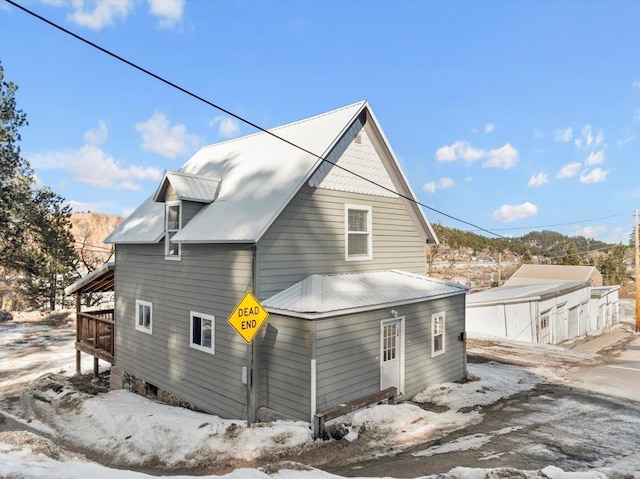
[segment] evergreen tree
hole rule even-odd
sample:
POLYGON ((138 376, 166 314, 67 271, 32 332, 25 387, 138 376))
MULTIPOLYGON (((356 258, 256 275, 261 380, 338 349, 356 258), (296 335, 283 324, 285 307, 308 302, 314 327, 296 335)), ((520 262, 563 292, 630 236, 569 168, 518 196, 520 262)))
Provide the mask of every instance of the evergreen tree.
POLYGON ((605 285, 619 285, 624 281, 626 273, 626 264, 624 260, 626 248, 627 247, 621 244, 611 249, 598 265, 598 268, 603 277, 603 281, 605 285))
POLYGON ((570 242, 567 246, 565 250, 565 256, 561 260, 560 264, 567 265, 580 265, 581 261, 578 250, 574 242, 570 242))
POLYGON ((0 63, 0 255, 0 269, 18 279, 16 283, 23 299, 31 306, 42 306, 45 302, 53 310, 65 286, 71 283, 77 260, 77 254, 73 246, 70 218, 71 211, 62 198, 46 187, 37 188, 28 161, 20 156, 20 128, 27 124, 25 113, 16 108, 15 95, 17 86, 11 82, 4 82, 4 71, 0 63))

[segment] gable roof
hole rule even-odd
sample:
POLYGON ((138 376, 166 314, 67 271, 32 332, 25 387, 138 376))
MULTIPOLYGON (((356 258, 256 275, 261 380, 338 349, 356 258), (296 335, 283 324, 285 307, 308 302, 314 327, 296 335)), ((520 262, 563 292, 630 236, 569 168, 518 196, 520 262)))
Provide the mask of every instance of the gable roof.
POLYGON ((316 319, 395 306, 466 293, 467 287, 420 275, 398 270, 326 275, 314 274, 262 302, 262 304, 269 312, 309 319, 316 319))
MULTIPOLYGON (((207 196, 196 192, 196 186, 203 186, 207 180, 211 182, 219 181, 216 198, 201 209, 172 239, 182 243, 256 243, 281 213, 294 196, 324 162, 320 159, 264 132, 254 134, 201 148, 178 172, 167 172, 155 194, 146 201, 110 234, 105 243, 156 243, 164 236, 164 206, 159 199, 170 183, 179 196, 206 203, 207 196)), ((269 130, 280 137, 311 152, 335 162, 339 143, 351 143, 368 119, 386 144, 384 136, 366 101, 362 101, 339 109, 269 130)), ((389 153, 389 168, 394 174, 393 182, 397 191, 411 198, 415 197, 388 144, 384 145, 389 153)), ((438 241, 420 206, 410 201, 406 201, 415 223, 425 240, 438 241)))
POLYGON ((157 202, 164 202, 166 193, 170 185, 179 199, 189 201, 204 203, 210 203, 214 201, 217 195, 221 180, 191 175, 179 172, 167 171, 153 197, 153 200, 157 202))
POLYGON ((602 286, 602 275, 595 267, 591 266, 555 265, 543 265, 525 264, 520 267, 502 286, 515 286, 559 282, 584 281, 592 281, 594 286, 602 286))

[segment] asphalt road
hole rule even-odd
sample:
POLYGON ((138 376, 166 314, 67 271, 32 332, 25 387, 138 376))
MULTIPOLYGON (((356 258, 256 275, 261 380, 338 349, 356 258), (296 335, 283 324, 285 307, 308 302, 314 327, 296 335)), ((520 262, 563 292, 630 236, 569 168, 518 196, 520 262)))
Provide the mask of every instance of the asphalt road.
POLYGON ((578 471, 598 467, 613 467, 626 470, 629 462, 640 456, 640 403, 633 402, 554 384, 540 384, 536 389, 504 399, 482 409, 485 418, 481 423, 449 435, 439 441, 414 447, 395 456, 338 466, 322 467, 327 471, 344 476, 413 477, 444 473, 457 466, 479 468, 512 467, 525 470, 538 470, 550 465, 559 467, 566 471, 578 471))

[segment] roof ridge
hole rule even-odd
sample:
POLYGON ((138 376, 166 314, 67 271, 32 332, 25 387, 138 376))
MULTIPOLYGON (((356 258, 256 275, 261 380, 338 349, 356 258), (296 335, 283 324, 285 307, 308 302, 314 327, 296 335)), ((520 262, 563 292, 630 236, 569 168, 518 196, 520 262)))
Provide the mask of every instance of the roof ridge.
MULTIPOLYGON (((309 117, 297 120, 270 128, 264 129, 268 132, 274 132, 278 130, 321 118, 321 117, 336 113, 356 106, 357 105, 363 105, 367 104, 367 100, 362 100, 342 107, 309 117)), ((231 139, 202 146, 199 151, 242 140, 245 140, 256 136, 268 134, 264 131, 257 131, 257 132, 241 136, 231 139)))

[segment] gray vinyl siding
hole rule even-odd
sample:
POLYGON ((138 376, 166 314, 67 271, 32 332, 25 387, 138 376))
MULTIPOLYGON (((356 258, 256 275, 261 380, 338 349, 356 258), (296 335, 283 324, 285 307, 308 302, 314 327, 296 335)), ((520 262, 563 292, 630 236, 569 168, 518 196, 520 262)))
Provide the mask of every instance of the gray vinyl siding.
POLYGON ((311 274, 330 274, 394 269, 398 269, 421 274, 425 274, 425 251, 422 239, 406 208, 402 199, 312 188, 305 184, 265 234, 258 244, 259 291, 260 299, 266 298, 302 280, 311 274), (345 204, 372 206, 372 240, 373 260, 345 261, 345 204))
POLYGON ((380 321, 389 318, 389 312, 385 310, 343 316, 315 321, 316 337, 316 386, 317 410, 322 411, 339 404, 380 390, 380 364, 379 360, 380 344, 380 321))
MULTIPOLYGON (((315 356, 317 364, 317 410, 321 411, 334 406, 380 390, 380 322, 391 318, 390 310, 385 309, 315 321, 315 356)), ((451 297, 402 306, 394 307, 400 317, 405 317, 404 356, 404 398, 409 399, 430 385, 463 379, 465 372, 465 354, 464 343, 459 340, 459 335, 464 329, 465 294, 460 294, 451 297), (445 353, 431 357, 431 314, 445 311, 445 353)))
POLYGON ((465 294, 459 294, 454 296, 403 307, 396 309, 405 316, 405 397, 409 399, 427 387, 445 382, 457 381, 465 377, 465 343, 458 338, 465 329, 465 294), (445 352, 432 358, 431 314, 445 312, 445 352))
POLYGON ((258 407, 265 407, 288 415, 300 420, 309 421, 311 412, 311 394, 310 390, 312 334, 313 329, 311 321, 294 318, 280 316, 272 314, 260 332, 258 344, 258 407))
POLYGON ((246 342, 227 324, 227 319, 246 290, 252 288, 252 250, 247 248, 225 245, 183 245, 181 261, 164 260, 164 243, 155 245, 118 245, 116 251, 116 340, 115 363, 122 369, 207 411, 228 418, 241 417, 245 402, 245 388, 241 381, 241 370, 246 358, 246 342), (190 310, 215 316, 215 355, 189 347, 190 322, 190 310), (153 306, 152 335, 135 329, 135 299, 151 302, 153 306))

